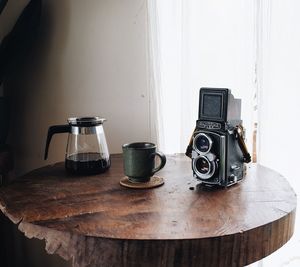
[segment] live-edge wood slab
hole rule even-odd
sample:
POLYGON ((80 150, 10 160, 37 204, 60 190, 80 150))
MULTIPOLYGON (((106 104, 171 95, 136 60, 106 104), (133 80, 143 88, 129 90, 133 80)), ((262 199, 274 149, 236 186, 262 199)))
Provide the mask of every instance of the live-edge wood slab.
POLYGON ((44 167, 33 171, 20 178, 13 184, 0 189, 0 209, 29 237, 34 237, 46 240, 46 248, 49 253, 57 253, 66 259, 73 258, 73 266, 119 266, 244 266, 265 257, 285 244, 293 234, 296 208, 296 195, 284 177, 269 169, 259 165, 252 165, 248 170, 246 178, 239 184, 226 189, 212 190, 204 190, 192 175, 190 159, 182 155, 168 156, 165 168, 158 173, 166 181, 162 187, 145 190, 137 190, 120 187, 119 182, 123 175, 122 155, 112 155, 112 168, 107 172, 96 176, 77 177, 66 175, 63 163, 44 167))

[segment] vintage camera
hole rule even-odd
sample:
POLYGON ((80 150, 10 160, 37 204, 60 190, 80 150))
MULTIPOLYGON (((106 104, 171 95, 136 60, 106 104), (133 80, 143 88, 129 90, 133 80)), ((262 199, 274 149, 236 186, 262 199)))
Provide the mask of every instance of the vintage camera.
POLYGON ((196 127, 187 150, 186 155, 192 158, 192 165, 193 175, 205 185, 212 186, 219 186, 226 187, 234 184, 241 180, 245 175, 245 163, 251 162, 251 157, 247 150, 244 140, 244 130, 242 126, 241 113, 241 100, 234 98, 229 89, 221 88, 201 88, 199 100, 199 115, 196 123, 196 127))

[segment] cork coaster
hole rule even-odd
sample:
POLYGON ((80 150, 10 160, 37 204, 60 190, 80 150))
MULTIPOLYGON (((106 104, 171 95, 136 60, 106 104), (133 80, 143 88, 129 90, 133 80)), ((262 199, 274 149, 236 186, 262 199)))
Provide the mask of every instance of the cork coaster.
POLYGON ((160 186, 164 184, 164 180, 162 177, 156 176, 152 176, 148 182, 131 182, 127 176, 121 178, 120 183, 122 186, 135 189, 147 189, 154 188, 160 186))

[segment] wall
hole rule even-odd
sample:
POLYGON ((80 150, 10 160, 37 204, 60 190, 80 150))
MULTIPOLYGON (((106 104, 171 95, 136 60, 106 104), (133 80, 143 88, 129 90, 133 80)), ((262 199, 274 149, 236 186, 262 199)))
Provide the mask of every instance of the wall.
MULTIPOLYGON (((11 131, 9 141, 14 149, 16 161, 16 175, 22 174, 30 170, 46 164, 64 160, 64 156, 67 139, 65 134, 55 136, 52 141, 49 153, 49 160, 45 163, 43 156, 47 130, 50 125, 66 123, 67 118, 73 116, 96 115, 106 118, 107 122, 104 126, 109 147, 111 153, 117 153, 121 151, 121 145, 127 142, 151 139, 150 132, 149 99, 147 69, 146 0, 91 0, 87 1, 73 0, 52 1, 44 0, 40 33, 38 40, 30 59, 26 64, 21 76, 17 74, 15 79, 8 84, 8 89, 13 101, 11 127, 11 131)), ((35 240, 28 240, 15 230, 14 239, 17 245, 16 256, 22 251, 26 251, 20 259, 24 267, 26 261, 30 267, 41 266, 67 266, 71 263, 65 263, 57 256, 48 256, 44 250, 44 242, 35 240)))
POLYGON ((12 86, 12 91, 14 106, 13 110, 11 139, 16 155, 16 166, 17 174, 21 174, 31 169, 54 162, 63 160, 67 139, 66 134, 55 136, 50 147, 48 162, 43 161, 43 155, 47 130, 50 125, 66 123, 67 118, 73 116, 98 115, 107 119, 104 127, 111 154, 121 152, 121 145, 126 142, 150 139, 149 118, 149 100, 147 72, 146 0, 134 0, 127 1, 115 0, 94 0, 84 1, 76 0, 52 1, 44 1, 40 36, 31 59, 22 78, 12 86))

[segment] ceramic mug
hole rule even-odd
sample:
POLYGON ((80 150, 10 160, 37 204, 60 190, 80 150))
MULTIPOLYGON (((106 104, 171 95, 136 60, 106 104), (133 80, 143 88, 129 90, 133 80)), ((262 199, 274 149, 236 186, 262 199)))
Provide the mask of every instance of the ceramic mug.
POLYGON ((131 182, 148 182, 153 175, 164 167, 166 163, 166 156, 162 152, 156 151, 156 145, 152 143, 146 142, 139 142, 135 143, 126 144, 122 145, 123 153, 124 172, 131 182), (160 164, 157 166, 155 166, 155 159, 157 155, 160 159, 160 164))

